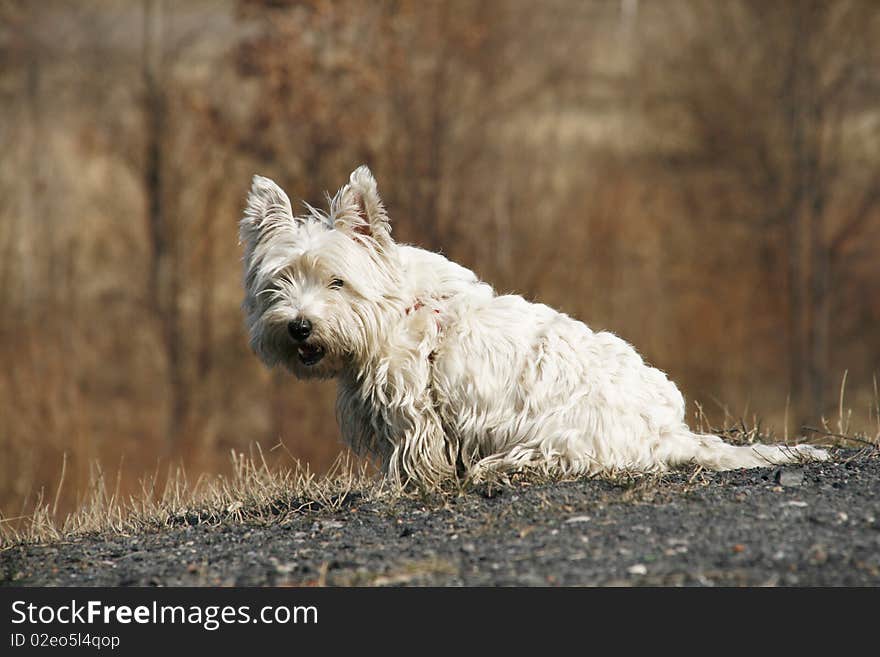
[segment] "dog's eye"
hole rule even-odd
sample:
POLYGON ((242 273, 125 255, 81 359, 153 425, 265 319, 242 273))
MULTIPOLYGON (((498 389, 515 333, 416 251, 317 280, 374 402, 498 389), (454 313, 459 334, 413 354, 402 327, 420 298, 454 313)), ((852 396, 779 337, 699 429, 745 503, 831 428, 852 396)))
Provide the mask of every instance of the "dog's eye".
POLYGON ((344 285, 344 281, 338 278, 334 278, 336 279, 332 279, 328 286, 331 289, 339 289, 343 287, 344 285))
POLYGON ((278 297, 281 291, 281 287, 279 283, 275 281, 271 281, 256 295, 258 296, 265 297, 271 301, 278 297))

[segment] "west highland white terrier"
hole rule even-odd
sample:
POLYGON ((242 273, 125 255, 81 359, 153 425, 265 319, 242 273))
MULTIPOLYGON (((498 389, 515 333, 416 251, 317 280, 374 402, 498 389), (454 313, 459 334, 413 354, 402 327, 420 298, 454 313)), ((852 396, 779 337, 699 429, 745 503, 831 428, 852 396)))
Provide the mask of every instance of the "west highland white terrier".
POLYGON ((632 346, 610 332, 594 332, 583 323, 542 304, 531 303, 516 295, 498 295, 472 272, 438 254, 396 242, 374 178, 367 167, 360 166, 330 202, 327 213, 306 205, 306 214, 295 217, 288 196, 271 180, 255 175, 239 231, 244 250, 244 310, 252 348, 267 366, 285 365, 297 378, 338 378, 337 414, 343 438, 356 452, 378 458, 388 478, 397 484, 435 485, 452 478, 478 480, 486 474, 536 468, 555 475, 605 474, 617 471, 657 472, 692 463, 718 471, 829 458, 825 451, 809 446, 729 445, 716 436, 693 433, 685 423, 685 402, 680 392, 661 370, 646 365, 632 346))

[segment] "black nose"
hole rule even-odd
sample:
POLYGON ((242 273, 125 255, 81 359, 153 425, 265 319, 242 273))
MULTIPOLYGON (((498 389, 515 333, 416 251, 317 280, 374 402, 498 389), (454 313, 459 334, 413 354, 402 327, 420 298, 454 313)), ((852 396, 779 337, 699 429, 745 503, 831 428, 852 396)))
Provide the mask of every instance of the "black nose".
POLYGON ((312 324, 308 319, 302 318, 298 318, 288 323, 288 329, 291 336, 295 339, 301 341, 306 340, 312 332, 312 324))

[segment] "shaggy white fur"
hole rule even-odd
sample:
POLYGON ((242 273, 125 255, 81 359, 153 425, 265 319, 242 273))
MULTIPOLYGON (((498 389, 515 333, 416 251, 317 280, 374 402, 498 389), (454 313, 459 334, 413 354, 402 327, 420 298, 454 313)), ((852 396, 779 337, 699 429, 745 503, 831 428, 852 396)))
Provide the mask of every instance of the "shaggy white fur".
POLYGON ((716 436, 691 433, 685 423, 685 403, 677 387, 659 370, 646 365, 632 346, 610 332, 597 332, 548 306, 526 302, 521 296, 498 295, 471 271, 431 252, 393 242, 389 222, 371 172, 362 165, 332 200, 327 213, 309 207, 305 216, 294 216, 287 195, 272 181, 256 175, 239 231, 244 248, 244 309, 252 348, 269 367, 282 363, 299 378, 338 377, 337 413, 343 436, 355 451, 379 458, 388 477, 396 483, 436 484, 452 477, 479 478, 487 472, 537 468, 556 474, 598 474, 620 470, 661 471, 692 462, 717 470, 829 458, 825 451, 808 446, 729 445, 716 436))

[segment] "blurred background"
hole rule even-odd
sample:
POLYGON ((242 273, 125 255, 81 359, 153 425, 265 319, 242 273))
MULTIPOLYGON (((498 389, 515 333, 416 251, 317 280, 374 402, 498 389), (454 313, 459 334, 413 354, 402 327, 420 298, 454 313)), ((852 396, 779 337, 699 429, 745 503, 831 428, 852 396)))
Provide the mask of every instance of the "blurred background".
POLYGON ((837 414, 844 373, 851 429, 877 432, 875 376, 880 372, 880 7, 877 2, 560 0, 239 0, 88 0, 0 1, 0 509, 8 517, 22 514, 43 489, 53 498, 64 470, 61 511, 76 507, 96 462, 124 494, 170 463, 183 463, 191 477, 229 470, 229 451, 259 443, 270 458, 295 456, 322 472, 340 451, 331 384, 303 383, 264 368, 249 351, 243 328, 237 223, 253 173, 274 177, 294 199, 318 204, 361 162, 373 167, 399 239, 442 251, 503 291, 542 300, 600 329, 614 330, 681 385, 693 414, 697 401, 717 426, 733 417, 757 420, 787 439, 837 414))

